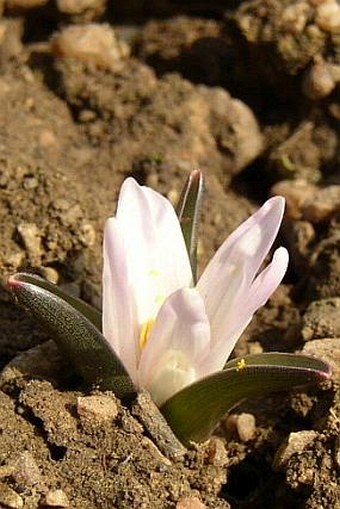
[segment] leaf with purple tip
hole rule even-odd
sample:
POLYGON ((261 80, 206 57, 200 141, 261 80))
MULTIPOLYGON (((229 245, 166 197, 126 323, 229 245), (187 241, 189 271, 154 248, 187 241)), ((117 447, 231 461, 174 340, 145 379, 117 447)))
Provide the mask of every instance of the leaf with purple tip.
POLYGON ((15 280, 31 284, 46 290, 59 297, 70 304, 74 308, 77 310, 95 325, 97 329, 101 331, 102 325, 102 317, 101 312, 84 301, 71 295, 64 291, 57 285, 52 283, 40 276, 32 273, 25 273, 24 272, 15 274, 15 280))
POLYGON ((87 383, 97 386, 104 390, 112 390, 120 397, 129 397, 136 392, 133 384, 125 368, 108 342, 93 323, 82 313, 83 307, 71 297, 63 298, 63 292, 51 292, 49 288, 50 282, 45 284, 30 275, 18 273, 8 279, 8 287, 14 294, 21 305, 49 331, 58 345, 69 357, 79 373, 87 383), (77 304, 76 308, 71 304, 77 304))
POLYGON ((268 354, 248 356, 243 359, 236 359, 230 362, 224 370, 210 375, 183 389, 174 395, 162 405, 161 411, 178 438, 186 445, 191 441, 201 441, 207 438, 224 415, 244 399, 276 391, 281 391, 330 379, 331 373, 329 365, 322 361, 314 358, 291 354, 268 354))

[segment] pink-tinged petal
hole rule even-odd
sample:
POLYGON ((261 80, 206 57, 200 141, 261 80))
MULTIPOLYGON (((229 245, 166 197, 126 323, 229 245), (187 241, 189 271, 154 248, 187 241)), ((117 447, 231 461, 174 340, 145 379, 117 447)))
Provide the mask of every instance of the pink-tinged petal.
POLYGON ((272 262, 258 275, 252 284, 243 295, 240 295, 233 310, 231 310, 227 322, 221 316, 221 322, 218 326, 220 333, 220 337, 214 343, 205 363, 206 374, 222 369, 225 363, 229 357, 237 341, 252 319, 253 315, 260 307, 264 305, 279 285, 283 278, 287 269, 289 258, 288 251, 282 247, 276 250, 273 256, 272 262))
POLYGON ((205 302, 207 314, 211 324, 212 342, 219 342, 224 330, 232 330, 235 319, 241 311, 238 306, 243 306, 241 298, 254 279, 259 269, 274 241, 282 220, 284 209, 284 199, 280 197, 275 197, 270 199, 254 214, 243 223, 229 236, 216 253, 208 265, 198 282, 197 287, 205 302))
POLYGON ((250 312, 254 313, 258 309, 266 303, 268 299, 280 284, 287 270, 289 261, 289 256, 288 251, 283 247, 279 247, 274 253, 272 261, 255 279, 250 288, 247 298, 247 306, 250 312))
POLYGON ((160 405, 173 394, 200 377, 199 367, 209 351, 210 345, 210 329, 208 319, 206 315, 203 301, 196 290, 187 288, 176 292, 167 299, 160 310, 146 346, 142 353, 139 368, 139 386, 149 390, 155 402, 160 405))
POLYGON ((124 237, 123 238, 129 271, 131 286, 136 305, 140 325, 156 315, 165 298, 178 289, 192 284, 192 271, 180 225, 175 212, 170 202, 160 194, 147 187, 139 186, 134 179, 128 178, 123 183, 119 198, 117 212, 117 220, 124 237))
POLYGON ((104 259, 103 268, 103 335, 108 340, 123 363, 132 379, 136 382, 137 370, 137 363, 136 344, 138 332, 136 329, 136 319, 130 292, 127 261, 126 253, 121 230, 115 218, 109 218, 106 223, 104 233, 104 240, 103 255, 104 259))

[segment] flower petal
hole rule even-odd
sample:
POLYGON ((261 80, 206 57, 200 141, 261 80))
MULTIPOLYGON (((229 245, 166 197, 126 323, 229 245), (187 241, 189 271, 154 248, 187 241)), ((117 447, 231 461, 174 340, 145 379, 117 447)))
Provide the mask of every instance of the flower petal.
POLYGON ((139 386, 149 390, 155 402, 160 405, 173 394, 200 377, 200 366, 210 348, 210 329, 208 319, 205 312, 203 300, 195 289, 186 288, 173 293, 164 303, 158 315, 147 344, 142 354, 139 367, 139 386))
POLYGON ((247 308, 253 313, 267 302, 268 299, 280 284, 287 270, 289 261, 289 256, 288 251, 283 247, 279 247, 274 253, 272 261, 255 279, 250 288, 247 298, 247 308))
POLYGON ((146 187, 139 186, 134 179, 128 178, 124 182, 120 193, 116 217, 122 233, 130 279, 131 288, 135 301, 140 326, 155 316, 166 297, 178 289, 192 284, 192 273, 190 263, 180 225, 175 212, 170 202, 160 194, 146 187))
POLYGON ((220 341, 221 336, 226 329, 233 330, 235 318, 241 311, 237 305, 243 306, 241 299, 254 279, 261 265, 274 241, 281 223, 284 209, 284 199, 280 197, 275 197, 268 200, 260 209, 237 228, 227 239, 219 249, 208 265, 197 284, 197 288, 203 297, 205 302, 207 314, 210 320, 213 343, 220 341))
POLYGON ((136 320, 129 287, 129 282, 127 260, 123 237, 120 227, 115 218, 109 218, 106 223, 104 232, 103 263, 103 335, 108 340, 123 363, 134 382, 136 382, 137 366, 136 344, 138 333, 135 326, 136 320))
POLYGON ((220 331, 220 337, 214 343, 205 363, 206 374, 222 369, 239 338, 250 322, 255 312, 266 303, 268 299, 276 289, 282 280, 287 269, 289 257, 286 249, 282 247, 275 251, 272 261, 256 278, 249 289, 234 302, 233 309, 229 312, 228 321, 221 318, 221 322, 217 327, 220 331))

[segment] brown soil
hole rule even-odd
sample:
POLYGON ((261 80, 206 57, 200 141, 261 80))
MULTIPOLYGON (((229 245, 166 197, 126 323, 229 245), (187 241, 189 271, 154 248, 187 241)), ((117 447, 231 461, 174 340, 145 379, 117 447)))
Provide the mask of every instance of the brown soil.
POLYGON ((329 360, 334 368, 333 383, 302 392, 264 397, 243 404, 220 425, 211 441, 185 450, 157 431, 158 413, 147 403, 126 408, 112 394, 86 390, 49 337, 14 304, 4 287, 0 290, 0 359, 3 370, 0 380, 0 508, 70 507, 75 508, 247 508, 340 509, 339 374, 340 358, 339 115, 340 24, 338 11, 330 17, 319 7, 323 2, 290 0, 234 2, 237 6, 225 13, 224 2, 151 2, 113 2, 115 9, 103 0, 93 0, 83 12, 75 2, 6 1, 0 23, 0 267, 3 282, 13 272, 27 268, 59 283, 68 291, 100 307, 101 236, 105 219, 113 214, 121 181, 130 174, 176 201, 189 170, 199 166, 205 171, 207 185, 199 248, 201 269, 224 238, 272 193, 285 194, 288 205, 280 242, 290 249, 291 263, 286 279, 265 308, 260 311, 235 348, 237 355, 269 350, 290 351, 302 350, 329 360))

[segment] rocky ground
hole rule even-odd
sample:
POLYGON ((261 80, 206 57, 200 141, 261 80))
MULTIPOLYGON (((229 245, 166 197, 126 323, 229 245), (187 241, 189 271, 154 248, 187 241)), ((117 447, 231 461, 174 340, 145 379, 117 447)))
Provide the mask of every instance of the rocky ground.
POLYGON ((22 269, 35 271, 99 308, 102 230, 105 219, 114 213, 118 189, 128 174, 162 192, 175 203, 189 171, 200 166, 205 172, 207 184, 199 249, 202 268, 224 238, 271 194, 283 194, 287 200, 287 211, 279 241, 290 250, 291 263, 287 277, 265 308, 260 311, 236 347, 236 355, 265 351, 304 351, 328 360, 334 367, 333 383, 299 392, 247 401, 221 423, 211 441, 185 450, 175 444, 169 446, 140 402, 127 409, 110 393, 101 394, 82 387, 72 368, 43 331, 13 303, 4 286, 0 294, 0 347, 2 374, 0 380, 0 506, 6 508, 155 508, 200 509, 207 508, 338 509, 340 505, 339 375, 340 357, 340 235, 339 231, 340 177, 340 6, 336 0, 285 0, 149 2, 92 0, 1 0, 0 5, 0 268, 3 283, 8 275, 22 269))

